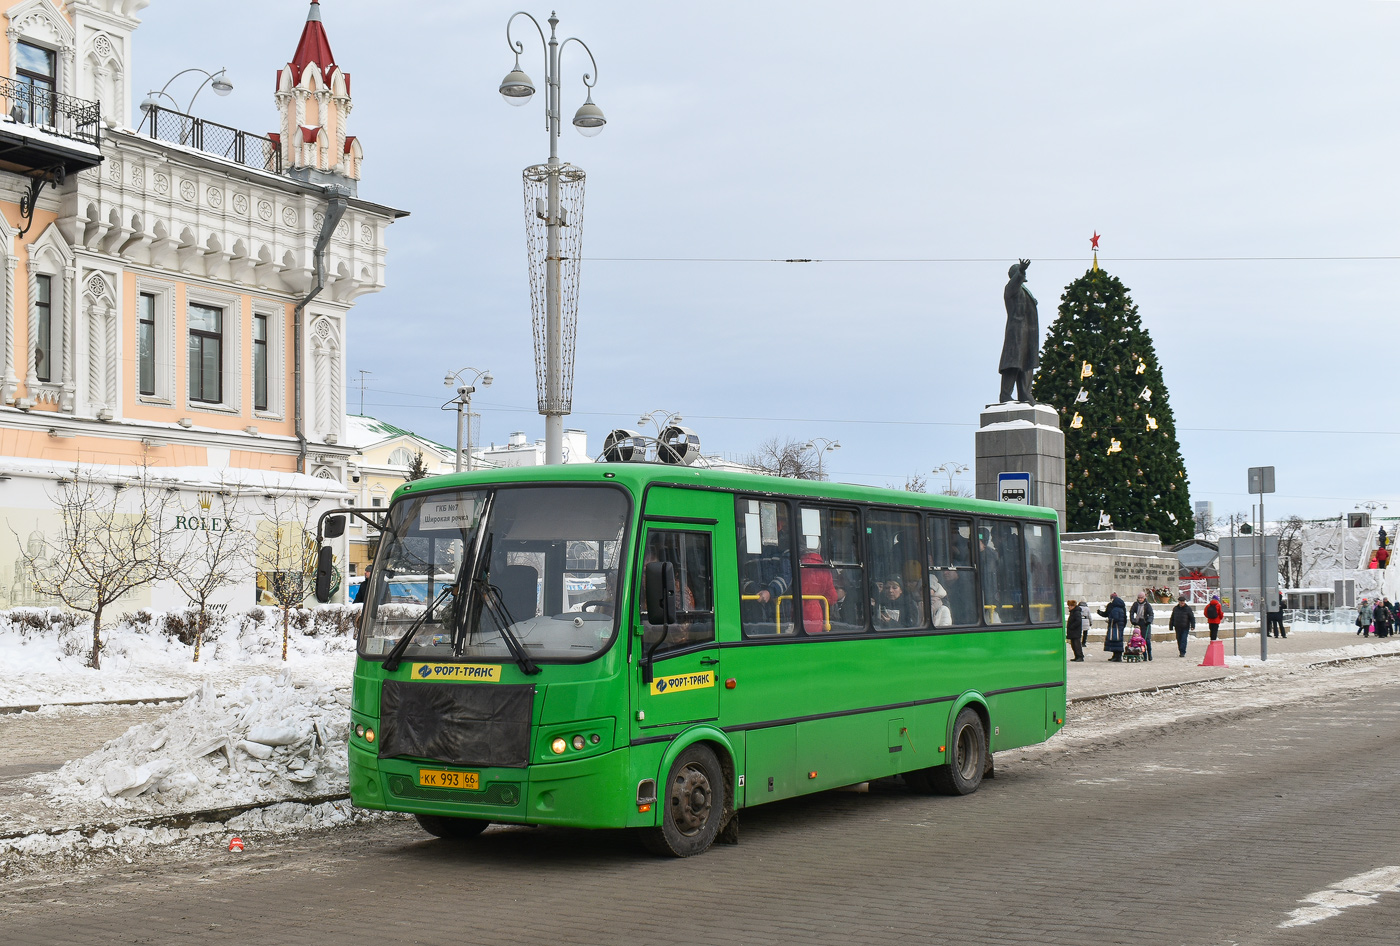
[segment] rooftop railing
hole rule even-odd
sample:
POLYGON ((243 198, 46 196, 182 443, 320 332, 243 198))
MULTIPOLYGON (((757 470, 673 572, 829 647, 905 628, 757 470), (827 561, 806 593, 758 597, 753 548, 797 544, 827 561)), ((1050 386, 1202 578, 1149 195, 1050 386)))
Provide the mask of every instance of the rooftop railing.
POLYGON ((101 112, 100 103, 55 92, 37 84, 0 76, 0 120, 30 126, 42 131, 100 147, 101 112))
POLYGON ((278 173, 282 171, 281 149, 269 138, 154 105, 143 106, 146 113, 143 123, 149 136, 154 139, 185 146, 226 159, 247 167, 278 173))

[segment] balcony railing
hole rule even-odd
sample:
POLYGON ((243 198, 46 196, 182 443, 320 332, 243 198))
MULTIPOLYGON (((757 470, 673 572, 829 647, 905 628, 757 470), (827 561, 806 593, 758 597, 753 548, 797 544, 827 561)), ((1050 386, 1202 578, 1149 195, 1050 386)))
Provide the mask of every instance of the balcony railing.
POLYGON ((203 152, 221 157, 247 167, 278 173, 282 170, 281 149, 269 138, 154 105, 145 106, 147 131, 151 138, 193 148, 203 152))
POLYGON ((0 106, 3 110, 0 120, 31 126, 39 130, 100 147, 101 113, 100 103, 55 92, 38 85, 0 76, 0 106))

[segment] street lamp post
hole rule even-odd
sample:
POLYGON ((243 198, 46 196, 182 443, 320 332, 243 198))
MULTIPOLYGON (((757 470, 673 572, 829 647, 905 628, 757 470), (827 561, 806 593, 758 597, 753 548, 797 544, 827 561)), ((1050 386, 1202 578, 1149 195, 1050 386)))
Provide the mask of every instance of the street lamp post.
POLYGON ((548 20, 552 30, 547 41, 538 21, 527 12, 518 11, 507 20, 507 44, 515 56, 515 66, 502 81, 499 90, 509 105, 525 105, 536 91, 530 76, 521 70, 519 58, 525 45, 511 36, 511 26, 517 17, 524 16, 536 27, 544 47, 546 60, 546 116, 550 147, 547 167, 547 200, 544 212, 547 234, 545 269, 546 322, 544 336, 545 361, 541 411, 545 415, 546 464, 563 463, 563 416, 569 412, 565 399, 563 318, 561 310, 559 227, 579 221, 561 221, 559 182, 561 165, 558 155, 558 139, 560 127, 560 56, 565 46, 575 42, 588 53, 594 71, 583 74, 583 84, 588 91, 585 103, 579 107, 572 121, 581 134, 591 137, 601 132, 606 122, 602 112, 590 97, 598 71, 593 54, 584 42, 573 37, 558 41, 556 31, 558 19, 553 13, 548 20))
POLYGON ((226 69, 222 68, 216 73, 197 67, 191 67, 175 74, 159 91, 149 91, 147 97, 139 104, 143 115, 142 124, 153 108, 158 107, 157 97, 163 97, 171 102, 177 112, 181 111, 178 102, 166 91, 173 81, 183 75, 192 72, 202 73, 207 78, 197 87, 182 113, 187 115, 191 114, 193 103, 201 91, 208 84, 218 96, 226 96, 232 91, 233 85, 227 74, 226 69))
POLYGON ((470 407, 471 395, 476 391, 476 384, 480 383, 481 387, 486 388, 492 384, 493 378, 489 370, 480 370, 470 367, 466 367, 454 372, 448 372, 444 378, 444 385, 450 387, 457 382, 457 396, 442 406, 445 411, 452 404, 457 412, 457 433, 455 463, 455 472, 463 472, 463 413, 464 407, 467 424, 465 468, 470 471, 472 467, 472 441, 470 429, 470 423, 472 415, 470 407), (471 381, 464 381, 464 376, 471 373, 471 381))
POLYGON ((804 450, 813 450, 816 455, 818 469, 816 478, 824 480, 825 476, 823 459, 826 452, 831 452, 840 449, 841 445, 838 441, 830 440, 826 438, 816 437, 808 441, 804 446, 804 450))
POLYGON ((946 495, 953 495, 954 488, 953 484, 953 480, 955 476, 966 472, 969 468, 968 464, 950 462, 946 462, 935 468, 930 473, 943 473, 949 476, 949 487, 946 495))

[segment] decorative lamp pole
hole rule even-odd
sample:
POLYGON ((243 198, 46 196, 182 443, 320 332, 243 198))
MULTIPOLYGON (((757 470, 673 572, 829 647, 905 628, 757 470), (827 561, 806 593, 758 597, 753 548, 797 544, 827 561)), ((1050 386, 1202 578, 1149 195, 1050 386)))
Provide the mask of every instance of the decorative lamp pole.
POLYGON ((175 111, 181 111, 177 101, 166 91, 171 83, 181 76, 191 72, 201 73, 207 77, 196 89, 183 111, 184 115, 190 115, 194 101, 207 84, 218 96, 227 96, 233 89, 233 84, 227 76, 226 69, 222 68, 217 72, 211 72, 198 67, 191 67, 175 74, 159 91, 149 91, 147 97, 140 103, 140 108, 143 113, 143 123, 153 109, 158 106, 157 97, 163 97, 171 102, 175 107, 175 111))
POLYGON ((817 474, 818 479, 825 479, 823 459, 826 452, 830 452, 841 449, 840 441, 830 440, 826 438, 816 437, 808 441, 804 446, 804 450, 811 450, 815 452, 818 469, 817 474))
POLYGON ((454 471, 462 473, 464 460, 463 441, 463 415, 464 407, 467 424, 465 462, 466 470, 471 471, 473 462, 472 457, 472 445, 471 422, 473 415, 470 408, 471 396, 475 391, 478 383, 485 389, 493 383, 493 378, 489 370, 480 370, 470 367, 466 367, 454 372, 449 372, 444 378, 444 385, 450 387, 457 383, 457 396, 442 406, 445 411, 451 404, 457 412, 457 435, 454 471), (465 381, 464 376, 471 373, 471 381, 465 381))
POLYGON ((556 31, 558 17, 552 13, 548 20, 552 30, 547 41, 538 20, 521 10, 510 17, 507 24, 507 44, 515 56, 515 66, 502 81, 499 90, 509 105, 524 106, 536 91, 533 81, 519 66, 525 44, 512 38, 511 27, 516 17, 525 16, 536 28, 544 47, 546 66, 546 116, 550 147, 548 164, 529 167, 523 173, 533 315, 539 412, 546 418, 546 464, 563 463, 563 419, 570 411, 579 278, 580 233, 585 175, 581 168, 561 163, 557 154, 560 125, 560 57, 567 44, 577 43, 589 56, 593 71, 581 77, 588 94, 571 121, 581 134, 591 137, 601 132, 607 120, 591 98, 598 70, 592 52, 582 40, 572 37, 559 42, 556 31), (570 231, 561 236, 561 227, 570 231))
POLYGON ((970 467, 966 464, 950 462, 946 462, 932 469, 931 473, 943 473, 948 475, 949 479, 949 487, 945 495, 953 495, 954 489, 953 480, 955 475, 959 475, 967 471, 970 467))

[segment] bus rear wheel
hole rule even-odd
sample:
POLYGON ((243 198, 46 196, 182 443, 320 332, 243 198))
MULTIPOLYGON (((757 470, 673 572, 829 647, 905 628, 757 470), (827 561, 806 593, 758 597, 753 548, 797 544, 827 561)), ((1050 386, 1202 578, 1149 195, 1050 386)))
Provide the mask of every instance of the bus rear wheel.
POLYGON ((415 817, 421 827, 430 834, 446 840, 466 840, 480 835, 490 823, 484 820, 456 817, 416 814, 415 817))
POLYGON ((710 847, 719 831, 726 807, 725 784, 721 766, 714 752, 705 745, 697 744, 685 749, 672 764, 667 780, 658 796, 660 808, 660 826, 643 830, 641 834, 643 845, 652 853, 665 856, 686 857, 702 853, 710 847))
POLYGON ((957 716, 954 723, 948 760, 945 764, 905 774, 906 780, 916 791, 952 795, 966 795, 976 791, 989 767, 988 760, 986 730, 979 714, 970 707, 966 707, 957 716))

